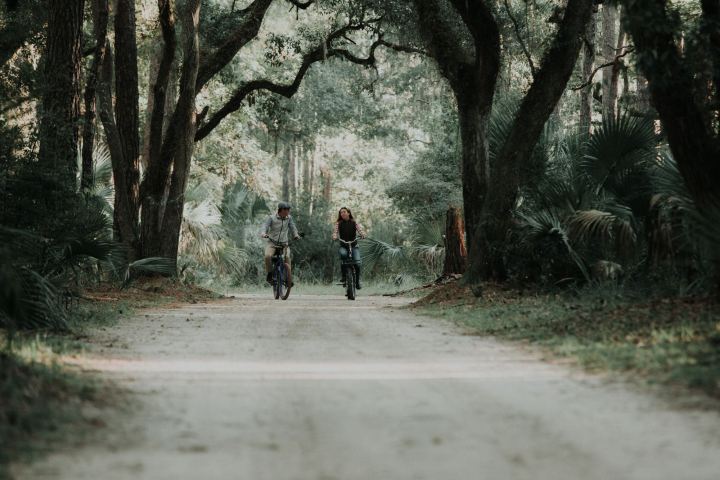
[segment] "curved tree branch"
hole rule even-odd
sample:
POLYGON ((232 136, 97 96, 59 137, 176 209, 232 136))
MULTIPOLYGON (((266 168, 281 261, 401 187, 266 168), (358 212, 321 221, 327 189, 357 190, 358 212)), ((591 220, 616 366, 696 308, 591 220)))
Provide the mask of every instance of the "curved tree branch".
POLYGON ((513 24, 517 39, 528 61, 531 72, 532 77, 534 78, 536 74, 536 68, 533 61, 532 56, 523 39, 521 33, 519 24, 517 20, 513 14, 510 7, 508 0, 503 0, 504 5, 507 13, 510 19, 513 24))
POLYGON ((155 84, 153 88, 153 109, 151 113, 149 133, 148 165, 156 165, 159 157, 162 145, 163 130, 168 83, 173 62, 177 43, 175 29, 175 21, 170 0, 158 0, 159 15, 164 45, 155 84))
POLYGON ((414 47, 398 45, 387 42, 381 38, 374 41, 369 48, 368 56, 363 58, 345 49, 330 47, 332 41, 343 37, 347 32, 361 30, 367 28, 367 24, 350 24, 331 33, 325 42, 303 56, 302 62, 291 84, 279 84, 266 79, 256 80, 243 83, 221 109, 212 114, 206 123, 199 128, 195 136, 195 142, 199 141, 206 137, 226 117, 240 108, 243 101, 250 93, 260 90, 265 90, 289 98, 293 96, 299 88, 303 78, 313 64, 334 57, 339 57, 356 64, 368 67, 375 65, 376 61, 375 53, 378 47, 383 46, 398 51, 424 54, 425 52, 414 47))
POLYGON ((208 81, 231 61, 240 50, 248 43, 257 36, 264 17, 273 0, 254 0, 252 4, 242 11, 242 18, 237 28, 232 32, 228 36, 224 43, 214 52, 206 58, 202 60, 199 69, 195 92, 197 94, 208 81))
POLYGON ((602 69, 607 67, 614 66, 618 63, 620 59, 631 53, 635 51, 634 47, 628 47, 623 53, 616 56, 613 61, 603 64, 597 67, 593 70, 588 78, 585 82, 580 85, 575 87, 571 87, 571 90, 575 91, 580 90, 592 84, 593 79, 597 72, 602 69))

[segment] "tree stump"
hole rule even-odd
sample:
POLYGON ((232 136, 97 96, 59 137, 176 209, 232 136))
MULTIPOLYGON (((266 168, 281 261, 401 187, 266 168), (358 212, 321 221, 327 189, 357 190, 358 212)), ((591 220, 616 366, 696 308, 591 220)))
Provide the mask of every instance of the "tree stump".
POLYGON ((465 231, 463 217, 458 207, 450 206, 447 211, 446 215, 445 248, 445 258, 443 270, 443 276, 446 277, 455 274, 463 274, 466 268, 467 254, 465 239, 465 231))

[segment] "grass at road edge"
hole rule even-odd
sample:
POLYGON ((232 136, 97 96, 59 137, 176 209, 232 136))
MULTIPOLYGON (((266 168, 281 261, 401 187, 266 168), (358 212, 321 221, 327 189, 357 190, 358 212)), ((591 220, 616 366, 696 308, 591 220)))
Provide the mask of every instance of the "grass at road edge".
POLYGON ((6 350, 4 332, 0 330, 0 436, 0 480, 11 478, 10 463, 29 461, 54 449, 59 445, 69 446, 78 445, 93 431, 104 426, 103 416, 109 408, 120 407, 127 399, 117 387, 93 374, 69 364, 63 359, 65 355, 82 355, 85 348, 84 340, 91 329, 111 326, 124 316, 132 314, 138 308, 169 306, 180 303, 193 303, 210 300, 219 296, 208 291, 174 283, 165 279, 149 279, 122 290, 109 285, 97 287, 84 292, 84 298, 70 310, 70 331, 62 333, 45 331, 23 332, 16 335, 11 353, 6 350))
POLYGON ((622 372, 655 384, 678 385, 701 390, 716 398, 720 398, 720 304, 706 297, 689 297, 667 298, 626 294, 610 289, 605 291, 598 288, 574 294, 530 294, 490 287, 485 289, 482 297, 477 299, 464 289, 456 285, 437 290, 420 301, 415 308, 420 313, 445 318, 472 329, 475 333, 539 346, 556 356, 571 359, 590 371, 603 372, 622 372))

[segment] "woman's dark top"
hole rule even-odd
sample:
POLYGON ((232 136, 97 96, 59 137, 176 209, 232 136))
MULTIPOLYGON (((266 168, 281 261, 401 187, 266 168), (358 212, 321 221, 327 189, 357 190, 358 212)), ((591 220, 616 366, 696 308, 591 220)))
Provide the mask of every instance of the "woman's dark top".
MULTIPOLYGON (((357 234, 357 229, 355 220, 341 220, 338 224, 338 228, 339 238, 345 241, 350 241, 356 238, 357 234)), ((355 246, 357 242, 353 242, 353 246, 355 246)))

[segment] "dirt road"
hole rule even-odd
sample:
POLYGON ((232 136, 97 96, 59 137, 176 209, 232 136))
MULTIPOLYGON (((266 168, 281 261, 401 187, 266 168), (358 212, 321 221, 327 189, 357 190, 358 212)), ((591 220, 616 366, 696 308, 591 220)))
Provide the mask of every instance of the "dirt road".
POLYGON ((668 406, 668 402, 619 384, 610 384, 556 365, 541 362, 536 356, 492 340, 466 335, 456 327, 394 308, 406 301, 364 296, 352 304, 341 297, 295 295, 288 302, 273 301, 267 296, 245 296, 220 303, 146 312, 96 335, 89 364, 132 391, 134 400, 127 410, 114 416, 91 445, 55 454, 19 473, 21 479, 160 479, 337 480, 604 479, 720 479, 720 415, 714 411, 680 410, 668 406))

